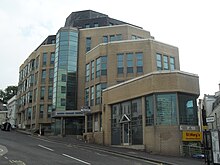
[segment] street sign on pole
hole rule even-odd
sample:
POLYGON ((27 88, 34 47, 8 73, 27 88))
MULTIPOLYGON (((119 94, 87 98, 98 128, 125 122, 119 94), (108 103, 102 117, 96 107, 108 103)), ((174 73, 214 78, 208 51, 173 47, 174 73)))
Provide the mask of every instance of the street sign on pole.
POLYGON ((215 122, 214 121, 214 116, 210 116, 206 118, 206 122, 209 123, 215 122))

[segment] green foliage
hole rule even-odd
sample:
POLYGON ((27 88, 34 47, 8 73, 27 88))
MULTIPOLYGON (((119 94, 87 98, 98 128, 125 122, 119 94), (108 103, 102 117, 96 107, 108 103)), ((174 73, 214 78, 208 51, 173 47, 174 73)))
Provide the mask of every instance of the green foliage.
POLYGON ((17 94, 17 86, 8 86, 8 87, 4 89, 4 91, 0 89, 0 98, 4 103, 8 103, 6 102, 13 97, 13 96, 17 94))

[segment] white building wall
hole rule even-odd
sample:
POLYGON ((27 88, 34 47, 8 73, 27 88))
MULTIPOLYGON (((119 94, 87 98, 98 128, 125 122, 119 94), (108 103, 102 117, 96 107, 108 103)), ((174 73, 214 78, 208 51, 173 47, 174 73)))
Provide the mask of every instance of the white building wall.
POLYGON ((7 118, 8 116, 8 121, 12 126, 12 127, 16 125, 16 102, 17 98, 16 100, 16 95, 14 96, 9 100, 8 100, 7 104, 8 114, 7 118))

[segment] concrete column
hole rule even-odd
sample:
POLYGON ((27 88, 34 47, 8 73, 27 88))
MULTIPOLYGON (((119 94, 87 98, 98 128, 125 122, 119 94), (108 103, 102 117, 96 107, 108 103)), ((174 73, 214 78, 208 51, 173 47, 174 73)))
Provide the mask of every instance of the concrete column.
POLYGON ((60 127, 60 133, 62 137, 63 132, 63 128, 62 130, 63 124, 63 118, 61 116, 60 127))
POLYGON ((85 133, 89 132, 87 130, 87 123, 88 119, 86 114, 85 116, 85 133))
POLYGON ((104 144, 106 145, 110 145, 111 143, 111 106, 107 105, 105 105, 105 110, 103 110, 103 124, 104 140, 104 144))
POLYGON ((98 132, 102 131, 101 130, 100 123, 100 113, 98 113, 98 132))
POLYGON ((95 132, 95 114, 92 114, 92 132, 95 132))

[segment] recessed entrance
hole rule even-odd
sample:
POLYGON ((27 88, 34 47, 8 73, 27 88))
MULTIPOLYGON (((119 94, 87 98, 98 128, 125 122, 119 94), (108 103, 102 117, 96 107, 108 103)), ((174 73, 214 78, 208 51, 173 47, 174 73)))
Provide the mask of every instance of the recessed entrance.
POLYGON ((121 119, 120 122, 122 127, 120 128, 122 128, 121 132, 122 138, 121 136, 121 141, 122 145, 129 145, 130 138, 129 140, 130 134, 130 121, 129 117, 125 114, 124 114, 121 119))
POLYGON ((129 145, 129 123, 123 123, 122 126, 122 130, 123 128, 122 133, 122 141, 123 145, 129 145))

